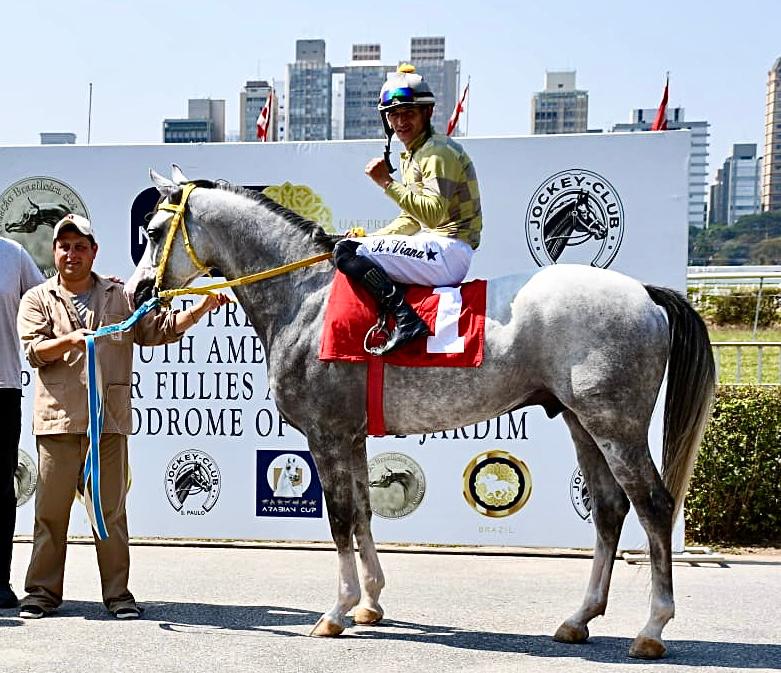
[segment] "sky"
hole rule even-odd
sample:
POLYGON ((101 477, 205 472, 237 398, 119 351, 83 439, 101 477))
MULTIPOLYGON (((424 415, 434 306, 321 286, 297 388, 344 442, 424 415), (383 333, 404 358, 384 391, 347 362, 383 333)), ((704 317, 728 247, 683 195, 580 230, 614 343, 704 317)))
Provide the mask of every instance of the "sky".
POLYGON ((41 131, 73 131, 81 144, 87 137, 89 83, 93 84, 91 143, 161 142, 163 118, 187 117, 187 99, 207 97, 226 99, 226 132, 239 131, 239 92, 247 79, 284 79, 285 65, 295 59, 295 39, 325 39, 327 60, 333 65, 347 65, 353 43, 381 43, 384 64, 408 59, 410 36, 445 36, 447 58, 460 60, 462 84, 471 77, 467 135, 473 137, 529 134, 531 94, 544 88, 545 70, 577 70, 577 87, 589 91, 589 128, 611 129, 616 122, 630 121, 632 109, 658 107, 667 70, 670 74, 670 106, 684 106, 687 119, 711 122, 709 169, 713 176, 736 143, 757 143, 762 154, 766 84, 769 68, 781 54, 781 0, 723 0, 641 3, 618 0, 587 0, 443 2, 305 0, 190 2, 94 0, 5 0, 2 13, 0 112, 0 145, 38 145, 41 131))

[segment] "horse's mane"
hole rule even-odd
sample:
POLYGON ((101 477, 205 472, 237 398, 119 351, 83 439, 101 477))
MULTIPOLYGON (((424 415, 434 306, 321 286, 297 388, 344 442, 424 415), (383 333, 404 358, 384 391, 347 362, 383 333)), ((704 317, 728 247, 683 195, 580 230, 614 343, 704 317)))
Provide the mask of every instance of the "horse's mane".
MULTIPOLYGON (((285 221, 300 230, 325 252, 333 251, 335 244, 344 236, 329 234, 317 223, 302 216, 277 202, 261 192, 247 189, 241 186, 233 184, 223 180, 214 181, 206 180, 195 180, 191 182, 201 188, 216 189, 240 195, 262 205, 268 210, 283 217, 285 221)), ((175 197, 178 204, 178 197, 175 197)))

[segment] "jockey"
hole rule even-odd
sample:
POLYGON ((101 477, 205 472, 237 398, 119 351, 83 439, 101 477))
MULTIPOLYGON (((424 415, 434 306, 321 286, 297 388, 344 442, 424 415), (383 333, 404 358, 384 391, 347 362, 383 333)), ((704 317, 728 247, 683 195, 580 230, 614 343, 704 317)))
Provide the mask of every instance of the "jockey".
POLYGON ((434 133, 431 122, 435 98, 430 87, 412 65, 401 65, 397 72, 389 73, 381 92, 378 106, 387 136, 386 158, 371 159, 364 171, 403 210, 390 224, 369 235, 352 229, 335 248, 336 267, 348 276, 362 283, 376 299, 381 309, 394 315, 396 324, 385 345, 371 350, 375 354, 384 354, 414 338, 429 335, 429 329, 404 299, 404 292, 398 283, 434 286, 453 286, 462 282, 468 271, 473 253, 479 244, 482 225, 480 201, 477 177, 471 160, 461 146, 446 136, 434 133), (394 181, 390 174, 393 170, 388 159, 391 136, 395 133, 407 150, 401 154, 401 181, 394 181))

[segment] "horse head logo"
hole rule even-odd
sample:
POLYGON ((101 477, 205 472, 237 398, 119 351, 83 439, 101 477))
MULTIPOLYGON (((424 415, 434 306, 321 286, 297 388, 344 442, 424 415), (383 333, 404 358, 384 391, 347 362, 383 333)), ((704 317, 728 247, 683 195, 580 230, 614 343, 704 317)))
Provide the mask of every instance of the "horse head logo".
POLYGON ((180 504, 184 504, 185 500, 190 496, 209 491, 211 487, 210 477, 208 472, 202 464, 192 463, 183 469, 176 479, 175 486, 176 496, 180 504))
POLYGON ((592 239, 602 241, 607 235, 608 228, 599 211, 592 202, 593 198, 587 191, 581 189, 571 198, 564 198, 559 206, 546 222, 544 228, 544 243, 552 260, 556 262, 566 247, 581 245, 592 239))
POLYGON ((27 198, 30 205, 23 212, 18 220, 14 222, 8 222, 5 226, 6 231, 10 233, 30 233, 34 232, 41 226, 48 226, 53 229, 58 221, 71 211, 67 206, 57 203, 44 203, 38 204, 28 197, 27 198))

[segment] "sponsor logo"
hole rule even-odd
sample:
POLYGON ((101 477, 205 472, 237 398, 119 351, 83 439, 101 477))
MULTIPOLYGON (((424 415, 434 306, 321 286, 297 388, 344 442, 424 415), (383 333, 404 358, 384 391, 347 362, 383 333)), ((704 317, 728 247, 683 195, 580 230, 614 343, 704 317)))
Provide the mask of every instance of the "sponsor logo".
POLYGON ((425 476, 421 467, 410 457, 401 453, 382 453, 372 458, 368 463, 370 498, 371 509, 378 516, 388 519, 396 519, 408 516, 417 509, 424 497, 426 488, 425 476))
POLYGON ((18 464, 15 471, 14 478, 14 484, 17 507, 22 507, 32 496, 36 489, 38 472, 35 461, 24 451, 20 449, 18 464))
POLYGON ((256 516, 293 517, 321 518, 323 513, 322 508, 322 488, 317 471, 310 453, 303 451, 283 451, 257 450, 256 496, 256 516))
POLYGON ((475 456, 466 467, 463 474, 463 495, 469 505, 482 515, 494 518, 509 516, 520 510, 528 501, 532 488, 530 471, 524 462, 507 452, 498 450, 492 450, 475 456))
POLYGON ((0 196, 0 235, 16 240, 25 248, 45 275, 52 276, 55 272, 52 248, 52 238, 54 226, 61 218, 70 213, 74 213, 89 218, 87 209, 82 199, 71 187, 59 180, 49 177, 31 177, 20 180, 4 190, 0 196))
POLYGON ((528 206, 525 224, 528 247, 538 265, 543 266, 559 263, 579 263, 606 268, 612 263, 620 247, 624 230, 624 212, 621 200, 616 190, 608 180, 593 172, 581 169, 570 169, 556 174, 545 180, 534 193, 528 206))
POLYGON ((591 519, 591 499, 589 491, 583 475, 580 468, 576 468, 570 480, 570 495, 573 507, 582 520, 586 521, 591 519))
POLYGON ((197 516, 204 515, 213 508, 220 494, 221 482, 221 475, 216 462, 211 456, 201 450, 191 449, 179 453, 169 462, 165 472, 164 484, 167 497, 172 507, 182 515, 197 516))

